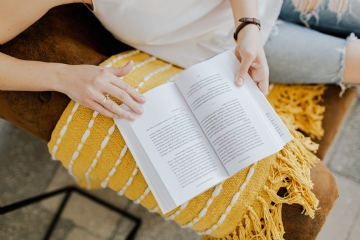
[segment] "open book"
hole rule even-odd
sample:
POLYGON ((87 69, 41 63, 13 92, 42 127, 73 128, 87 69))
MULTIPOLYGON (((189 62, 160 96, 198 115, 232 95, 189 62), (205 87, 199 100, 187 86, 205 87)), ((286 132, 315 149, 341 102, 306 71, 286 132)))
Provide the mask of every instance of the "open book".
POLYGON ((235 75, 240 63, 235 56, 233 51, 229 50, 185 70, 178 76, 174 83, 167 83, 149 91, 144 94, 147 100, 144 106, 144 113, 133 122, 122 119, 114 119, 163 213, 166 213, 233 175, 251 164, 279 151, 292 137, 282 122, 251 78, 247 75, 243 86, 239 87, 234 84, 235 75))

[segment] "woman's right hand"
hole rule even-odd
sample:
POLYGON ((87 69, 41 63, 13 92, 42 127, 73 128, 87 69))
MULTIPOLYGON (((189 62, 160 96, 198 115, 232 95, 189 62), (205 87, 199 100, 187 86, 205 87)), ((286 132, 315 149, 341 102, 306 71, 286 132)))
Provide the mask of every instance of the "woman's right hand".
POLYGON ((55 90, 66 94, 75 101, 84 106, 92 109, 107 117, 116 118, 124 118, 134 122, 136 116, 132 113, 123 109, 111 99, 106 100, 103 105, 99 104, 105 99, 105 95, 108 94, 118 99, 129 107, 135 114, 143 114, 143 109, 140 105, 145 102, 145 98, 120 78, 129 73, 133 67, 133 62, 129 61, 125 66, 117 68, 107 68, 89 65, 62 65, 67 69, 58 70, 59 80, 55 87, 55 90))
POLYGON ((237 73, 235 83, 240 86, 243 84, 247 73, 250 75, 261 91, 265 96, 268 94, 269 80, 269 69, 267 61, 261 40, 260 34, 259 30, 257 26, 253 24, 246 25, 240 32, 239 31, 237 45, 235 51, 236 56, 240 62, 240 66, 237 73))

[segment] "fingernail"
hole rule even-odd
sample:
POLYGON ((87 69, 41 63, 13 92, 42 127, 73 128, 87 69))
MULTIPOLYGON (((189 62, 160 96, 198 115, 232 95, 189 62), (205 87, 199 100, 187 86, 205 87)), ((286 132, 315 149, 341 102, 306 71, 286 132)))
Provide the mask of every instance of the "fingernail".
POLYGON ((134 64, 132 60, 131 60, 127 63, 129 64, 133 64, 132 70, 134 66, 134 64))
POLYGON ((138 113, 141 114, 142 114, 144 110, 142 109, 144 108, 140 107, 138 109, 138 113))
POLYGON ((137 118, 132 114, 130 114, 128 118, 128 120, 133 121, 137 118))
POLYGON ((141 96, 140 99, 140 101, 144 103, 146 100, 147 99, 143 96, 141 96))
POLYGON ((236 80, 236 84, 239 86, 242 86, 244 82, 243 78, 239 77, 241 78, 239 78, 236 80))

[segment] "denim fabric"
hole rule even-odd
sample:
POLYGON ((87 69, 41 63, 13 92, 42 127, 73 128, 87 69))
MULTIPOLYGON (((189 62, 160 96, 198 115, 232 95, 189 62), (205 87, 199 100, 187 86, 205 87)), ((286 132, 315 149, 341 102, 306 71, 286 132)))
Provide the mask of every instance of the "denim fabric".
POLYGON ((341 14, 334 13, 328 7, 331 1, 324 1, 319 6, 309 13, 302 13, 294 7, 293 1, 289 0, 285 0, 281 12, 278 22, 264 48, 268 61, 270 72, 270 83, 341 83, 345 66, 344 64, 347 42, 356 39, 353 34, 347 39, 336 37, 308 28, 304 25, 326 32, 330 32, 340 34, 349 34, 353 32, 360 34, 360 0, 349 0, 348 9, 341 14), (307 20, 304 24, 304 19, 307 20))
POLYGON ((298 23, 317 30, 328 33, 348 35, 352 32, 359 36, 360 34, 360 0, 311 0, 313 1, 305 0, 300 0, 302 2, 311 4, 313 2, 322 2, 319 6, 308 12, 300 12, 304 9, 295 8, 294 3, 297 0, 284 0, 284 1, 279 18, 288 21, 298 23))

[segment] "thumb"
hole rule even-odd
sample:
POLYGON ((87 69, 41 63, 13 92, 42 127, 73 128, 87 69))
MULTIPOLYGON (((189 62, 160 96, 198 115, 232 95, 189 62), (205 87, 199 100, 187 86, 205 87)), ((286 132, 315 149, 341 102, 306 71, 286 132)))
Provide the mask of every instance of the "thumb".
POLYGON ((127 64, 121 67, 113 68, 109 68, 108 70, 115 75, 115 76, 120 77, 127 75, 133 68, 134 64, 132 60, 130 60, 127 64))
POLYGON ((235 84, 239 86, 243 85, 246 74, 248 74, 248 72, 253 60, 251 58, 247 57, 248 58, 243 57, 241 63, 240 61, 240 66, 238 71, 237 72, 235 80, 235 84))
POLYGON ((258 86, 262 93, 266 96, 268 95, 269 91, 269 81, 267 80, 268 81, 262 80, 264 81, 260 81, 258 84, 258 86))

